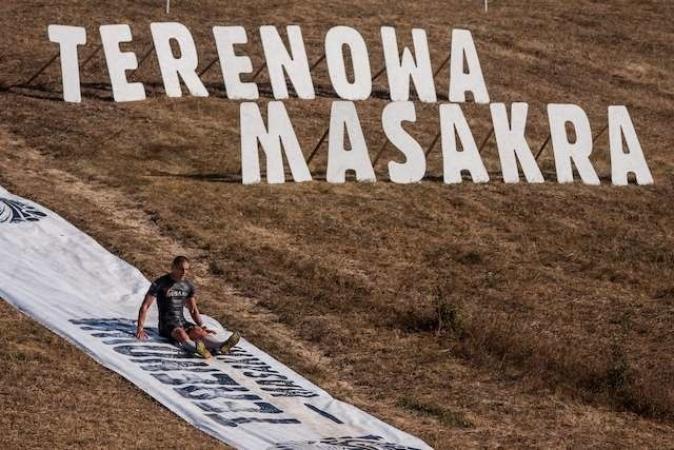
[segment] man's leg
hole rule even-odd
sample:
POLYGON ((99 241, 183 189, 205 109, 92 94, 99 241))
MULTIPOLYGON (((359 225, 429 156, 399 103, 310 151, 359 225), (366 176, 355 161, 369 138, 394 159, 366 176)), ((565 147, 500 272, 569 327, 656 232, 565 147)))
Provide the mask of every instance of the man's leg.
POLYGON ((205 337, 207 337, 207 334, 201 327, 197 326, 192 326, 186 332, 190 339, 194 340, 195 341, 200 340, 204 340, 205 337))
POLYGON ((237 344, 240 338, 239 334, 235 331, 226 341, 221 341, 205 332, 201 327, 196 326, 188 330, 189 337, 195 341, 202 340, 208 349, 212 351, 218 351, 221 353, 226 353, 237 344))
MULTIPOLYGON (((171 335, 179 344, 182 348, 191 353, 197 353, 205 358, 209 358, 212 356, 205 346, 202 340, 192 336, 182 327, 176 327, 171 333, 171 335)), ((189 330, 190 332, 193 330, 189 330)))

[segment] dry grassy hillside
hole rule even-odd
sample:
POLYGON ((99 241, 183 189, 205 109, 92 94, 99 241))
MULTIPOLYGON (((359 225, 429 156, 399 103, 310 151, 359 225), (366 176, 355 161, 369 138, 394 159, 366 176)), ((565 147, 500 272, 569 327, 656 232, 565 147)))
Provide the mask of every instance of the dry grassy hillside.
MULTIPOLYGON (((262 63, 257 26, 301 24, 311 62, 322 55, 322 36, 335 24, 355 26, 368 41, 373 69, 383 66, 378 27, 393 24, 403 38, 413 26, 427 29, 435 68, 447 54, 452 26, 472 30, 492 100, 530 102, 529 142, 535 150, 547 136, 546 102, 577 103, 587 111, 596 132, 605 126, 608 105, 627 104, 655 179, 655 186, 610 187, 607 136, 599 137, 593 158, 603 186, 557 185, 550 147, 538 160, 548 182, 542 185, 504 185, 498 178, 499 164, 493 142, 482 153, 494 180, 487 185, 443 185, 439 148, 430 154, 426 181, 403 187, 386 181, 386 163, 397 156, 388 148, 378 164, 379 183, 331 185, 322 180, 304 184, 242 186, 240 180, 238 103, 221 98, 221 79, 217 67, 203 77, 214 95, 204 99, 163 97, 157 63, 151 56, 136 76, 152 89, 147 102, 113 104, 102 54, 93 58, 83 74, 84 100, 80 105, 62 103, 57 64, 27 87, 9 87, 25 80, 56 52, 45 36, 48 23, 86 25, 90 39, 83 56, 96 48, 98 24, 130 23, 136 40, 127 47, 142 56, 150 41, 149 22, 168 20, 161 1, 3 1, 0 8, 3 31, 0 52, 0 185, 56 210, 152 278, 161 273, 172 255, 179 251, 194 257, 203 311, 240 330, 255 343, 333 393, 420 437, 438 449, 485 446, 526 447, 674 447, 674 157, 672 153, 674 106, 674 3, 668 0, 635 2, 578 0, 533 2, 494 0, 485 14, 480 1, 318 1, 174 2, 170 19, 188 24, 199 47, 202 68, 216 55, 210 29, 215 24, 245 25, 251 43, 245 47, 257 68, 262 63)), ((147 448, 155 442, 154 420, 181 425, 185 440, 174 445, 189 448, 218 447, 217 442, 191 429, 130 385, 1 303, 4 328, 20 325, 0 336, 1 405, 0 438, 4 448, 147 448), (100 395, 115 399, 114 407, 95 411, 85 406, 94 387, 100 395), (139 437, 135 445, 122 440, 128 429, 139 437)), ((327 93, 313 101, 286 101, 305 155, 310 153, 327 127, 332 99, 327 93)), ((373 158, 384 139, 379 120, 386 101, 374 99, 356 104, 373 158)), ((417 104, 418 123, 409 130, 427 148, 438 131, 437 105, 417 104)), ((464 108, 478 143, 489 133, 489 108, 469 105, 464 108)), ((319 179, 324 175, 327 151, 324 144, 310 166, 319 179)), ((314 72, 315 85, 330 89, 324 63, 314 72)), ((446 67, 436 78, 439 93, 448 93, 446 67)), ((260 91, 269 91, 267 73, 260 72, 260 91)), ((386 78, 376 81, 377 90, 386 90, 386 78)))

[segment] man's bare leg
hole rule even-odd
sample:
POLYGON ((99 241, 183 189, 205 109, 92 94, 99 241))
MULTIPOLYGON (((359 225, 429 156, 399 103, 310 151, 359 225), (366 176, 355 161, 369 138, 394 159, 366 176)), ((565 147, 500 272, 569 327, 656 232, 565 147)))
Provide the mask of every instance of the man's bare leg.
POLYGON ((175 327, 171 333, 171 336, 184 348, 193 352, 196 351, 196 344, 191 340, 189 336, 182 327, 175 327))
POLYGON ((189 330, 189 337, 195 341, 203 341, 207 348, 212 351, 219 351, 222 353, 228 352, 231 348, 237 344, 240 338, 239 334, 235 331, 226 341, 221 341, 210 335, 201 328, 197 326, 189 330))
POLYGON ((190 327, 189 332, 185 333, 189 336, 189 338, 195 341, 202 340, 207 336, 207 334, 202 328, 198 326, 195 326, 191 328, 190 327))
POLYGON ((240 334, 235 330, 225 341, 219 344, 218 350, 223 354, 227 353, 234 347, 239 343, 240 338, 240 334))
POLYGON ((197 353, 207 359, 211 357, 203 341, 199 339, 198 334, 193 334, 191 329, 189 334, 181 327, 177 327, 172 331, 171 336, 179 343, 182 348, 191 353, 197 353))

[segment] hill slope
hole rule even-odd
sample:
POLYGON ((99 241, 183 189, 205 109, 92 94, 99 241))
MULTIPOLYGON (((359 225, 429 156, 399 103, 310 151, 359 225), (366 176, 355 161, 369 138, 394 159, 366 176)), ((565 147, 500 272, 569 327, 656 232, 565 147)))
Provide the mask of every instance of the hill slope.
MULTIPOLYGON (((54 209, 151 277, 161 273, 173 254, 184 253, 194 257, 203 311, 243 331, 250 340, 335 394, 420 437, 437 448, 476 446, 672 446, 674 403, 674 336, 674 238, 673 231, 674 159, 669 151, 674 94, 671 1, 603 4, 576 0, 567 3, 541 2, 537 9, 495 2, 486 16, 476 2, 400 2, 395 5, 372 2, 247 2, 245 6, 206 1, 198 8, 177 2, 170 19, 188 24, 200 46, 202 66, 216 54, 208 31, 213 24, 242 24, 253 37, 259 24, 302 24, 311 61, 321 56, 321 36, 336 23, 356 26, 371 45, 372 67, 382 66, 377 27, 394 23, 401 36, 414 25, 428 29, 436 67, 447 52, 451 26, 472 29, 493 100, 531 102, 529 136, 534 148, 546 138, 545 102, 576 102, 587 110, 595 129, 603 127, 608 104, 628 104, 655 178, 655 187, 592 187, 554 184, 552 156, 548 148, 539 161, 549 182, 541 186, 472 185, 446 186, 431 179, 415 186, 311 183, 279 186, 241 186, 235 177, 239 169, 238 104, 218 98, 169 100, 162 96, 123 106, 91 97, 110 94, 92 86, 81 106, 35 98, 61 89, 54 68, 29 88, 0 92, 0 184, 54 209)), ((10 447, 127 447, 119 430, 133 430, 140 449, 163 437, 150 432, 152 420, 180 424, 187 448, 215 447, 218 443, 188 428, 143 395, 2 304, 4 325, 21 327, 2 336, 7 350, 0 360, 3 385, 20 387, 2 393, 12 413, 2 419, 2 429, 43 429, 45 434, 2 433, 10 447), (108 397, 124 391, 114 408, 95 412, 71 411, 88 400, 77 374, 62 376, 77 367, 108 397), (62 401, 68 391, 78 402, 62 401)), ((87 2, 7 2, 0 7, 6 38, 2 44, 1 85, 26 79, 54 50, 45 38, 47 23, 86 25, 93 41, 98 23, 132 23, 136 39, 131 47, 140 55, 149 41, 148 23, 166 19, 158 2, 87 2)), ((328 125, 329 97, 286 102, 307 155, 328 125)), ((357 104, 372 154, 384 139, 378 120, 385 102, 373 100, 357 104)), ((437 105, 417 105, 419 120, 412 133, 427 147, 437 132, 437 105)), ((465 107, 478 141, 487 134, 489 115, 485 108, 465 107)), ((91 61, 84 83, 108 83, 101 57, 91 61)), ((606 146, 601 140, 595 162, 602 176, 609 174, 606 146)), ((159 81, 157 64, 150 58, 138 79, 159 81)), ((499 169, 494 147, 488 146, 484 155, 490 171, 499 169)), ((440 174, 441 163, 438 149, 429 158, 429 174, 440 174)), ((325 172, 325 146, 311 168, 325 172)), ((316 84, 328 85, 324 65, 316 74, 316 84)), ((446 89, 446 68, 438 78, 439 90, 446 89)), ((217 69, 206 76, 208 82, 219 83, 217 69)), ((385 152, 377 171, 394 155, 385 152)), ((249 53, 261 54, 256 40, 249 53)))

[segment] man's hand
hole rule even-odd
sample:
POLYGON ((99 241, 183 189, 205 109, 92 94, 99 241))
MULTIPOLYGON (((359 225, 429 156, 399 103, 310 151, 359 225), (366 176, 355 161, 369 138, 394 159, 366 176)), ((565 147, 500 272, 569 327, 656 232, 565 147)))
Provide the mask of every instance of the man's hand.
POLYGON ((200 328, 205 332, 208 334, 217 334, 216 331, 212 330, 208 328, 204 325, 203 324, 200 328))
POLYGON ((138 340, 144 340, 148 339, 148 335, 147 334, 143 328, 141 328, 137 330, 136 335, 135 335, 138 340))
POLYGON ((149 337, 145 332, 143 326, 145 322, 148 309, 155 300, 155 297, 149 293, 147 293, 139 310, 137 325, 137 330, 135 335, 137 339, 141 340, 145 340, 149 337))

